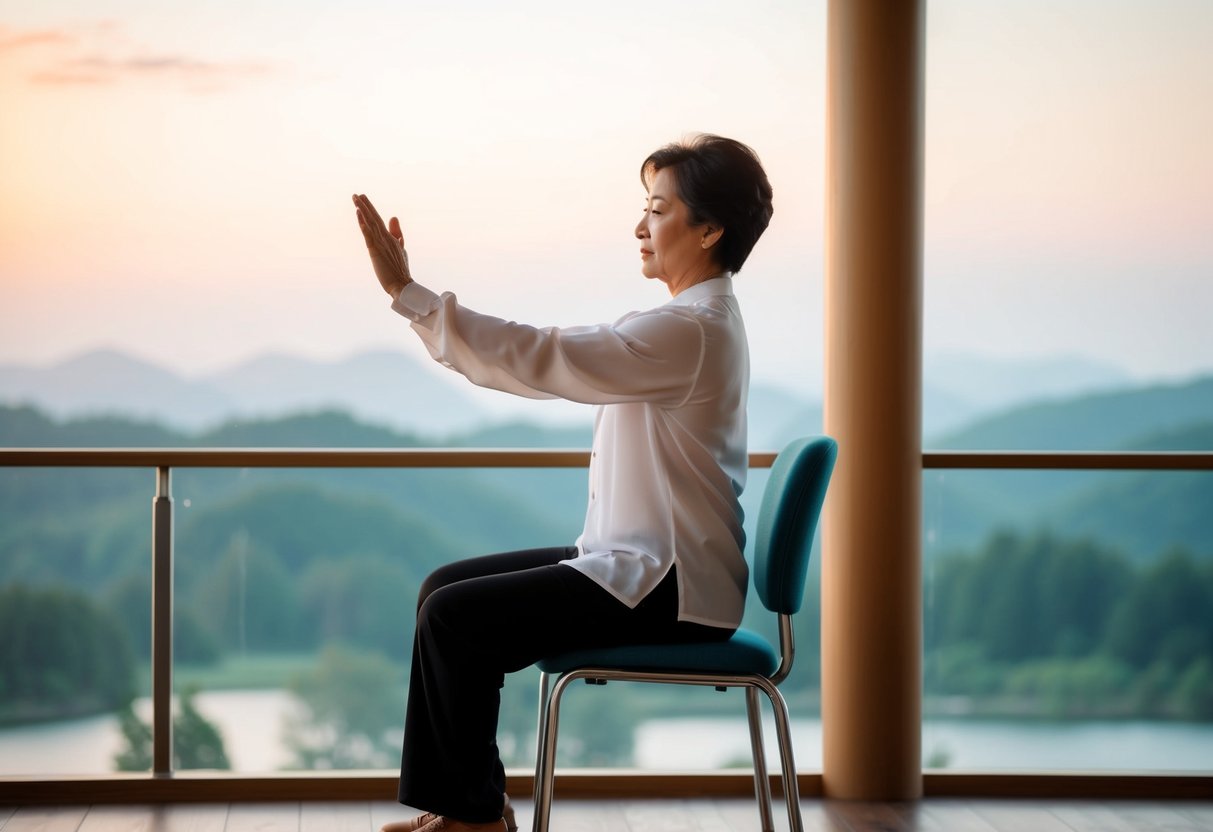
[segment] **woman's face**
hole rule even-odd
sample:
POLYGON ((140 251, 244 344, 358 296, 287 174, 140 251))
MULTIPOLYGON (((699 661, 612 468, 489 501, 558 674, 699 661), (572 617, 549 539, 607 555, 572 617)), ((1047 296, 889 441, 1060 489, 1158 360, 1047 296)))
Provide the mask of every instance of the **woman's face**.
POLYGON ((711 246, 719 237, 719 233, 707 224, 691 225, 688 206, 678 197, 676 176, 671 168, 662 168, 651 177, 644 213, 634 232, 641 243, 642 273, 648 278, 662 280, 673 294, 706 278, 716 275, 721 271, 711 254, 711 246))

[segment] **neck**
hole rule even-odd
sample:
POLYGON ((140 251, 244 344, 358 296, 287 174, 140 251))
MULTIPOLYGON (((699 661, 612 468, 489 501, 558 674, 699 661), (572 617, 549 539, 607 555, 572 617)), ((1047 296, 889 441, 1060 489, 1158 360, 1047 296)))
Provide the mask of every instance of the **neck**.
POLYGON ((683 277, 670 280, 667 285, 672 297, 691 287, 715 278, 725 276, 729 273, 713 266, 709 271, 690 273, 683 277))

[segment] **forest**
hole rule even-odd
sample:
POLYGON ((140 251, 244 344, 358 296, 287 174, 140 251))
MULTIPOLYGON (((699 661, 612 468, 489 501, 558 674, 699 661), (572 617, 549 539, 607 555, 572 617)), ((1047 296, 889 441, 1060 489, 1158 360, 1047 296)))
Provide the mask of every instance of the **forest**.
MULTIPOLYGON (((178 676, 202 687, 289 688, 306 707, 285 732, 298 768, 392 767, 397 759, 414 601, 420 580, 436 565, 467 554, 571 540, 578 528, 584 471, 285 471, 251 470, 179 471, 174 480, 176 571, 175 648, 178 676)), ((1120 718, 1213 721, 1213 535, 1204 535, 1211 475, 1185 475, 1187 487, 1169 486, 1166 512, 1175 534, 1157 533, 1158 544, 1100 536, 1086 525, 1044 516, 1011 525, 994 521, 924 549, 924 694, 927 713, 1057 719, 1120 718)), ((122 714, 126 767, 142 767, 148 739, 129 705, 146 692, 150 634, 150 471, 6 468, 0 478, 0 724, 20 724, 104 712, 122 714)), ((267 444, 401 447, 427 443, 331 412, 228 426, 207 435, 189 436, 116 418, 59 423, 31 408, 0 408, 0 445, 234 446, 267 444)), ((566 763, 604 765, 630 761, 630 731, 636 713, 736 712, 738 705, 717 695, 687 697, 627 690, 597 710, 589 696, 570 696, 565 725, 572 740, 560 746, 566 763)), ((819 587, 814 570, 804 610, 797 619, 798 660, 786 691, 796 713, 817 711, 819 587)), ((502 714, 502 752, 514 764, 528 760, 534 727, 534 685, 521 678, 505 686, 502 714)), ((196 738, 181 764, 216 766, 225 760, 183 688, 178 736, 196 738)), ((1108 482, 1082 482, 1071 504, 1089 504, 1100 493, 1139 502, 1156 481, 1113 476, 1108 482)), ((494 432, 493 445, 576 444, 576 436, 551 436, 522 425, 494 432)), ((773 633, 773 621, 751 608, 746 625, 773 633)))

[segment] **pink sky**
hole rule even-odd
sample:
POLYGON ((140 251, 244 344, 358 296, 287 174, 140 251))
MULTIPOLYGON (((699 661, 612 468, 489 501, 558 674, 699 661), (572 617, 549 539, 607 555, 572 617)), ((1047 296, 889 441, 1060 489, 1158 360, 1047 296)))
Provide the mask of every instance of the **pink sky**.
MULTIPOLYGON (((541 324, 584 324, 665 300, 639 276, 631 231, 643 200, 636 165, 655 146, 697 129, 734 135, 758 149, 776 187, 776 217, 737 284, 750 325, 756 375, 798 386, 816 384, 820 356, 825 9, 822 3, 691 4, 413 3, 167 3, 133 0, 2 2, 0 27, 0 362, 40 362, 107 345, 198 373, 271 349, 334 358, 368 347, 417 348, 377 292, 349 211, 348 193, 360 189, 403 220, 414 266, 425 281, 484 311, 541 324)), ((1086 354, 1146 375, 1174 376, 1213 368, 1213 154, 1207 148, 1213 132, 1213 5, 1200 0, 1128 3, 932 1, 928 25, 926 349, 1001 355, 1086 354)))

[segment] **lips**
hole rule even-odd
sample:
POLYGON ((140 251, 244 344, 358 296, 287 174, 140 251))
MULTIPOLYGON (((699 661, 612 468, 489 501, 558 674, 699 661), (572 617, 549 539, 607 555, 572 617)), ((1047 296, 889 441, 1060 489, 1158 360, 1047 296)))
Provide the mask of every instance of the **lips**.
POLYGON ((649 257, 647 256, 652 256, 653 252, 649 250, 641 248, 640 251, 642 258, 649 257))

